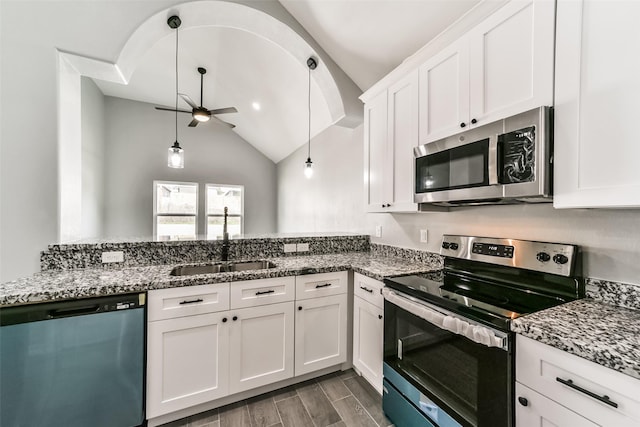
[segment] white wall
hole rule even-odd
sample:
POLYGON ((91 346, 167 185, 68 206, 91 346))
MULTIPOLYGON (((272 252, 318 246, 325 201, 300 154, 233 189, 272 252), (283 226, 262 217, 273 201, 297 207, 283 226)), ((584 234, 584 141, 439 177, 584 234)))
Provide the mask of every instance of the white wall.
MULTIPOLYGON (((276 232, 276 165, 229 128, 211 123, 200 124, 193 129, 186 126, 192 120, 189 114, 178 115, 178 140, 185 153, 185 167, 181 169, 167 168, 167 150, 175 140, 175 125, 173 113, 155 110, 154 105, 105 96, 105 159, 105 220, 104 235, 110 237, 152 236, 153 232, 153 181, 199 182, 199 205, 204 208, 205 198, 204 183, 245 185, 244 233, 251 234, 276 232)), ((204 234, 204 216, 200 217, 198 234, 204 234)), ((231 115, 224 118, 233 121, 231 115)))
POLYGON ((104 121, 105 113, 103 94, 92 80, 87 78, 81 78, 81 102, 82 106, 81 117, 81 222, 80 234, 84 238, 98 238, 103 236, 104 208, 104 195, 105 129, 104 121))
MULTIPOLYGON (((39 271, 39 253, 50 244, 59 241, 59 220, 60 212, 58 170, 57 77, 56 48, 68 52, 114 63, 126 41, 141 24, 152 15, 185 0, 129 0, 57 1, 1 0, 0 5, 0 84, 2 88, 0 126, 0 283, 39 271)), ((263 1, 237 0, 239 2, 263 11, 288 24, 316 49, 335 75, 341 90, 354 93, 346 107, 351 113, 356 104, 357 88, 317 45, 313 40, 276 0, 263 1)))
POLYGON ((370 238, 374 242, 438 252, 443 234, 463 234, 514 238, 579 244, 584 252, 584 275, 591 277, 640 284, 640 210, 616 210, 592 209, 555 210, 551 205, 519 205, 458 208, 449 212, 405 214, 364 214, 363 155, 363 126, 352 131, 332 128, 312 140, 312 159, 317 170, 311 182, 302 177, 302 166, 306 158, 306 147, 301 148, 278 164, 278 232, 316 231, 350 231, 374 234, 375 226, 382 225, 382 238, 370 238), (419 242, 419 229, 428 229, 429 242, 425 244, 419 242))

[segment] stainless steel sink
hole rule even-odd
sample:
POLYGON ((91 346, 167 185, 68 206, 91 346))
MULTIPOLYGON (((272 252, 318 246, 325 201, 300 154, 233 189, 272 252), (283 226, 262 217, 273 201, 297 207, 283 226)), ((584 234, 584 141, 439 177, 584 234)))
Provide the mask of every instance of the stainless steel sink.
POLYGON ((171 270, 170 275, 175 276, 183 276, 229 272, 266 269, 274 268, 276 265, 269 261, 261 260, 263 261, 254 261, 217 264, 211 264, 195 266, 182 266, 176 267, 171 270))

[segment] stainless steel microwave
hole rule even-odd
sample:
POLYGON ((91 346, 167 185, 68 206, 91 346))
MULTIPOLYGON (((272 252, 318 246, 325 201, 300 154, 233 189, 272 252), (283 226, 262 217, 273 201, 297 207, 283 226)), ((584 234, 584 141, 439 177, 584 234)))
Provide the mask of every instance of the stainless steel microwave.
POLYGON ((431 205, 448 207, 493 204, 552 202, 553 120, 553 109, 549 107, 540 107, 529 111, 414 148, 415 166, 415 186, 414 201, 420 204, 420 210, 430 210, 431 205))

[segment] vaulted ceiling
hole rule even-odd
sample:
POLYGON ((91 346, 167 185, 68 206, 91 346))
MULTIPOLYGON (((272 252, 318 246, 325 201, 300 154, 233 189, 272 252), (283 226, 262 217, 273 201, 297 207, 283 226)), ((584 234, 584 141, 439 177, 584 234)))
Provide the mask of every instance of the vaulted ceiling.
MULTIPOLYGON (((308 136, 307 87, 308 69, 288 51, 255 34, 238 29, 212 26, 186 29, 180 33, 179 90, 200 104, 200 94, 198 66, 208 69, 204 81, 204 106, 210 109, 235 106, 239 112, 218 117, 238 126, 233 130, 273 161, 278 162, 305 143, 308 136), (259 103, 260 110, 254 108, 254 103, 259 103)), ((294 17, 348 76, 364 91, 477 4, 481 0, 279 0, 285 9, 294 17)), ((95 80, 105 95, 147 102, 154 105, 173 106, 175 102, 175 37, 167 36, 160 40, 141 58, 127 86, 95 80)), ((311 97, 312 103, 312 136, 321 131, 331 123, 328 107, 317 85, 312 79, 311 97)), ((207 126, 218 126, 209 121, 187 131, 204 132, 207 126)), ((190 118, 185 113, 182 121, 185 128, 190 118)), ((187 105, 180 99, 179 108, 188 109, 187 105)), ((169 120, 171 113, 158 111, 169 120)))

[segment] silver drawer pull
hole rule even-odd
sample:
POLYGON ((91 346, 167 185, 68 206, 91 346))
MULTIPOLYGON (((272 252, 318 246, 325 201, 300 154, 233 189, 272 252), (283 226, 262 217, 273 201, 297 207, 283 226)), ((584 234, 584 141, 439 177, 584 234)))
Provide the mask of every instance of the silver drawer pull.
POLYGON ((192 300, 186 300, 182 301, 179 303, 180 305, 191 304, 203 302, 203 299, 199 298, 198 299, 192 300))
POLYGON ((360 290, 361 289, 369 293, 373 293, 373 290, 366 287, 360 286, 360 290))
POLYGON ((276 292, 273 290, 269 290, 265 291, 259 291, 255 293, 255 295, 259 295, 270 294, 276 292))
POLYGON ((610 400, 610 399, 607 395, 601 396, 597 394, 583 388, 573 383, 574 382, 570 379, 565 380, 559 377, 556 377, 556 381, 561 383, 573 389, 589 396, 597 400, 615 408, 618 408, 618 404, 610 400))
POLYGON ((327 283, 320 285, 316 285, 315 287, 316 289, 321 288, 323 288, 331 286, 331 283, 327 283))

